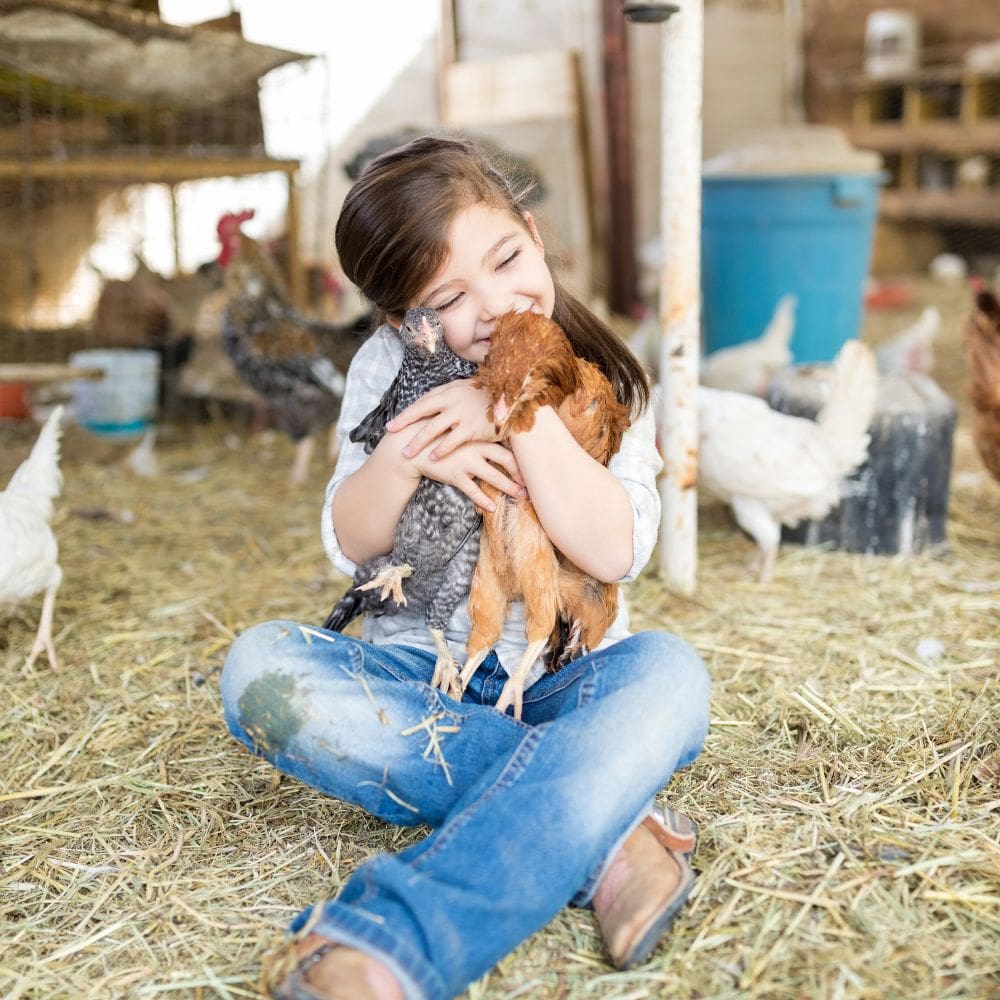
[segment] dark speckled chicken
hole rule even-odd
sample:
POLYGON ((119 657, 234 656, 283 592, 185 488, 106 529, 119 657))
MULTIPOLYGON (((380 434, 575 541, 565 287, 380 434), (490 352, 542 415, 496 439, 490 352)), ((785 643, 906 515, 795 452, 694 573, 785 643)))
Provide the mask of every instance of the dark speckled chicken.
POLYGON ((218 227, 223 249, 218 261, 225 271, 224 286, 228 297, 223 317, 223 344, 240 378, 268 403, 278 427, 292 438, 298 448, 290 479, 292 485, 300 485, 306 478, 315 432, 332 425, 338 416, 344 387, 344 376, 329 356, 335 352, 347 361, 362 339, 352 327, 342 328, 303 316, 290 303, 284 282, 273 261, 259 244, 238 229, 251 212, 222 218, 218 227))
MULTIPOLYGON (((403 605, 424 609, 426 623, 439 654, 432 683, 451 695, 461 698, 457 666, 447 646, 444 630, 449 618, 467 594, 478 555, 481 515, 466 495, 452 486, 423 478, 397 524, 392 552, 358 565, 351 589, 339 600, 324 623, 324 628, 339 632, 360 613, 393 614, 403 605)), ((443 327, 432 309, 416 308, 407 312, 400 330, 405 352, 397 375, 378 404, 349 435, 370 453, 384 434, 386 422, 434 387, 476 374, 476 366, 454 354, 444 342, 443 327)))

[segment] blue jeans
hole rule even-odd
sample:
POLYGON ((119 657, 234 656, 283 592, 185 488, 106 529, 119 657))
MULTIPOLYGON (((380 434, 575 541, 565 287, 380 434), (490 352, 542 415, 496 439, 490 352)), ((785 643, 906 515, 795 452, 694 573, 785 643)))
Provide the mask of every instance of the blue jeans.
POLYGON ((357 868, 336 899, 300 913, 290 929, 299 931, 311 917, 312 931, 370 953, 394 971, 409 1000, 438 1000, 455 996, 571 902, 586 906, 613 856, 674 772, 697 757, 708 728, 709 677, 697 653, 678 638, 658 631, 637 634, 542 678, 525 692, 522 722, 492 708, 507 677, 493 654, 481 665, 460 703, 430 686, 435 654, 411 647, 373 644, 280 620, 255 626, 240 636, 229 651, 221 682, 227 724, 235 737, 279 769, 332 796, 356 804, 389 823, 431 826, 428 836, 397 855, 380 855, 357 868))

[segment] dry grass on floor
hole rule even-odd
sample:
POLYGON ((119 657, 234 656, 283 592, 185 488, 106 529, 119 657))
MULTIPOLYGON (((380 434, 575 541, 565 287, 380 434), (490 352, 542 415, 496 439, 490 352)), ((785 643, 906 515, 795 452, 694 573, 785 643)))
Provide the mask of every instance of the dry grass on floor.
MULTIPOLYGON (((959 429, 946 554, 887 559, 782 547, 774 584, 760 587, 746 573, 751 549, 722 507, 701 508, 699 588, 692 600, 671 595, 649 571, 630 590, 636 625, 676 630, 700 648, 714 676, 712 730, 704 754, 671 784, 669 797, 701 823, 700 876, 691 904, 647 966, 619 974, 606 964, 591 913, 570 908, 469 989, 467 998, 824 997, 983 997, 1000 995, 1000 714, 996 690, 1000 653, 1000 487, 981 473, 964 417, 959 429), (940 657, 918 655, 918 642, 939 639, 940 657)), ((0 732, 0 994, 9 997, 254 997, 260 965, 300 906, 331 894, 366 856, 410 843, 420 832, 387 827, 272 771, 228 738, 219 716, 218 674, 227 646, 243 627, 273 616, 318 622, 345 581, 327 568, 316 529, 325 474, 316 461, 308 489, 286 492, 291 446, 274 436, 248 442, 235 427, 164 428, 158 477, 139 481, 121 468, 122 447, 96 443, 71 427, 64 446, 65 486, 56 522, 66 577, 55 609, 60 672, 41 659, 29 674, 20 667, 37 621, 38 601, 4 619, 10 637, 0 647, 5 683, 0 732)), ((1 439, 0 470, 11 469, 34 435, 26 430, 1 439)), ((939 364, 958 379, 961 367, 953 337, 939 364)))

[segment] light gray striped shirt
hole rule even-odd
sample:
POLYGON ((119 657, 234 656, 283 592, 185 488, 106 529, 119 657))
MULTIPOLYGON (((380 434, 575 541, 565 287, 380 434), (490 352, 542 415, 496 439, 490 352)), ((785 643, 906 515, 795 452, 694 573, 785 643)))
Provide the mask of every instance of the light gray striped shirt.
MULTIPOLYGON (((355 355, 349 370, 337 433, 341 452, 327 488, 321 523, 322 541, 335 568, 352 577, 356 565, 342 553, 332 524, 332 499, 341 482, 358 469, 368 457, 362 445, 350 441, 348 434, 377 403, 397 373, 404 349, 395 329, 386 323, 373 333, 355 355)), ((633 580, 649 559, 656 541, 659 526, 660 504, 655 478, 663 465, 655 443, 654 416, 650 407, 631 424, 608 468, 626 488, 634 511, 633 534, 634 563, 621 582, 633 580)), ((396 615, 368 616, 363 624, 362 637, 374 643, 396 643, 434 650, 434 644, 426 628, 422 612, 403 609, 396 615)), ((522 604, 513 603, 500 640, 495 649, 502 665, 509 674, 517 664, 526 647, 522 604)), ((459 664, 464 663, 466 640, 471 627, 466 601, 454 613, 446 629, 446 639, 459 664)), ((624 598, 620 596, 618 613, 601 646, 605 646, 629 635, 629 618, 624 598)), ((544 672, 540 658, 534 665, 527 681, 530 685, 544 672)))

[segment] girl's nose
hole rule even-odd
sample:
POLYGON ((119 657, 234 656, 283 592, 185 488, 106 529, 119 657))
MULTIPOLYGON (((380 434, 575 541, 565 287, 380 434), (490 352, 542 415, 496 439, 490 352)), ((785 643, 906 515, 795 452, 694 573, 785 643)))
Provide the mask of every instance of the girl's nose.
POLYGON ((482 303, 482 318, 490 322, 506 312, 513 311, 517 308, 515 298, 508 293, 499 290, 485 296, 482 303))

